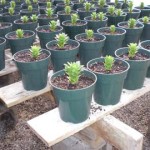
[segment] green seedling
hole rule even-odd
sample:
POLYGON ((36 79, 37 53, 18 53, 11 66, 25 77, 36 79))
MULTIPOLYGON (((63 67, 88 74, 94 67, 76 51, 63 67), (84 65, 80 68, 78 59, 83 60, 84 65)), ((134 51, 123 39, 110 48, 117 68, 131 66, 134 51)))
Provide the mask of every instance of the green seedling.
POLYGON ((104 67, 106 71, 111 71, 114 64, 114 57, 113 57, 109 55, 107 55, 104 59, 104 67))
POLYGON ((38 0, 33 0, 33 3, 36 4, 38 3, 38 0))
POLYGON ((128 46, 129 50, 128 48, 128 57, 131 58, 135 57, 136 53, 138 52, 138 48, 137 43, 130 43, 128 46))
POLYGON ((22 16, 21 19, 21 20, 23 23, 27 23, 29 21, 29 17, 25 15, 26 16, 22 16))
POLYGON ((80 5, 81 4, 84 3, 84 0, 79 0, 80 5))
POLYGON ((8 12, 11 16, 14 15, 15 12, 13 7, 10 7, 8 10, 8 12))
POLYGON ((112 34, 114 34, 116 30, 116 29, 115 25, 111 25, 110 28, 111 35, 112 34))
POLYGON ((46 8, 51 8, 52 7, 52 3, 51 2, 47 2, 46 4, 46 8))
POLYGON ((129 5, 129 9, 128 7, 129 13, 132 13, 133 9, 133 2, 131 0, 128 5, 129 5))
POLYGON ((38 18, 38 16, 34 14, 30 17, 30 18, 32 22, 37 22, 38 18))
POLYGON ((144 16, 142 19, 143 23, 146 24, 150 22, 148 21, 150 21, 148 16, 144 16))
POLYGON ((124 12, 120 9, 117 9, 115 12, 115 13, 117 16, 121 16, 123 13, 124 12))
POLYGON ((15 1, 11 1, 10 4, 11 7, 14 8, 16 7, 16 2, 15 1))
POLYGON ((47 8, 46 13, 46 15, 50 18, 52 18, 52 16, 54 12, 52 8, 47 8))
POLYGON ((105 6, 106 2, 106 0, 98 0, 98 4, 100 8, 103 8, 105 6))
POLYGON ((105 16, 103 12, 99 12, 101 13, 97 13, 99 14, 97 15, 100 21, 103 21, 105 16))
POLYGON ((64 33, 59 33, 61 34, 57 34, 55 38, 57 42, 57 46, 61 49, 63 49, 65 45, 68 41, 69 39, 68 35, 64 33))
POLYGON ((17 28, 16 33, 17 38, 23 38, 24 36, 24 31, 22 29, 18 29, 17 28))
POLYGON ((94 11, 91 15, 91 19, 94 20, 98 19, 97 18, 97 13, 95 12, 94 11))
POLYGON ((28 11, 31 12, 33 11, 33 9, 32 5, 29 5, 28 7, 28 11))
POLYGON ((115 13, 115 7, 113 6, 109 6, 108 8, 108 12, 112 17, 115 13))
POLYGON ((65 14, 70 15, 71 11, 71 7, 69 6, 65 6, 65 14))
POLYGON ((31 57, 35 59, 36 60, 39 56, 41 53, 41 48, 38 46, 31 46, 30 53, 31 51, 31 57))
POLYGON ((128 2, 128 0, 124 0, 124 3, 127 4, 128 2))
POLYGON ((79 64, 81 63, 78 62, 68 62, 67 64, 63 64, 65 65, 65 69, 64 69, 66 74, 68 75, 68 79, 70 84, 74 85, 77 84, 81 75, 82 69, 83 71, 83 66, 79 64))
POLYGON ((136 20, 132 18, 128 20, 128 27, 131 28, 135 28, 136 24, 136 20))
POLYGON ((89 12, 92 7, 92 4, 89 2, 85 2, 84 4, 84 8, 86 12, 89 12))
POLYGON ((29 0, 25 0, 25 2, 27 5, 31 5, 31 1, 29 0))
POLYGON ((94 38, 94 34, 93 30, 88 29, 90 30, 85 30, 86 36, 88 40, 90 40, 94 38))
POLYGON ((115 6, 119 5, 118 4, 118 0, 115 0, 115 6))
POLYGON ((50 21, 49 25, 50 27, 51 32, 52 31, 56 31, 57 25, 57 21, 52 20, 53 21, 50 21))
POLYGON ((144 9, 144 2, 141 2, 140 5, 140 9, 144 9))
POLYGON ((65 6, 69 6, 70 4, 70 0, 64 0, 64 2, 65 6))
POLYGON ((0 3, 1 5, 5 5, 6 4, 6 0, 1 0, 0 3))
POLYGON ((77 23, 77 21, 79 17, 77 14, 72 14, 71 17, 71 23, 72 25, 76 25, 77 23))

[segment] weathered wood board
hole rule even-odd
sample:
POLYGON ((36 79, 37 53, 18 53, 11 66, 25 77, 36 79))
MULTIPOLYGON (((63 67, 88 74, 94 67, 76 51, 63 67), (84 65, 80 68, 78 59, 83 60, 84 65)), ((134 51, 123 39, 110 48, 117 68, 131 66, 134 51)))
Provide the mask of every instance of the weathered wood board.
POLYGON ((120 108, 123 106, 124 106, 141 96, 150 91, 150 79, 146 79, 144 84, 143 88, 136 90, 131 91, 129 90, 123 90, 121 98, 119 103, 113 106, 108 106, 102 107, 102 110, 97 109, 96 111, 92 109, 95 108, 99 108, 99 105, 93 102, 92 103, 91 115, 90 115, 89 119, 88 119, 82 123, 78 124, 66 123, 61 120, 59 115, 58 108, 52 110, 46 113, 39 116, 28 121, 28 124, 31 129, 47 146, 51 146, 61 141, 78 132, 98 121, 103 118, 107 115, 120 108))

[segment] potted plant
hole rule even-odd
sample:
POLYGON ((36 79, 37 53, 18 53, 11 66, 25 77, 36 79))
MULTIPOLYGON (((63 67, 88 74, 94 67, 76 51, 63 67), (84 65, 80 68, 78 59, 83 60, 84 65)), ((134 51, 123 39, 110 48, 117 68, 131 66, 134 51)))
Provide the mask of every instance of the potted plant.
POLYGON ((129 4, 128 0, 120 0, 118 1, 123 3, 122 8, 123 9, 127 9, 129 7, 128 2, 129 4))
POLYGON ((26 16, 22 16, 21 19, 15 20, 14 23, 15 28, 17 29, 30 30, 35 31, 36 28, 38 24, 37 19, 38 21, 38 19, 37 15, 32 15, 29 19, 29 17, 25 15, 26 16))
POLYGON ((77 14, 72 14, 71 16, 71 20, 63 21, 62 23, 65 33, 72 39, 74 39, 75 35, 82 33, 84 33, 85 30, 87 26, 87 22, 83 20, 82 20, 77 19, 79 18, 77 14))
POLYGON ((21 17, 22 16, 24 16, 25 15, 29 17, 33 15, 34 14, 38 15, 39 14, 39 10, 35 8, 32 7, 32 5, 29 5, 27 9, 24 9, 20 10, 21 17))
POLYGON ((79 8, 81 8, 85 6, 83 5, 85 1, 86 0, 72 0, 71 2, 73 5, 73 9, 76 10, 79 8))
POLYGON ((72 9, 73 5, 70 1, 71 0, 65 0, 61 3, 56 4, 56 11, 58 12, 59 11, 63 11, 64 10, 66 6, 70 6, 72 9))
MULTIPOLYGON (((140 42, 139 46, 144 49, 150 51, 150 40, 148 40, 140 42)), ((146 77, 150 78, 150 66, 149 66, 146 77)))
POLYGON ((47 8, 46 10, 46 14, 42 14, 38 15, 38 18, 39 26, 48 25, 51 20, 57 20, 58 19, 58 15, 56 14, 54 14, 54 12, 53 8, 47 8))
POLYGON ((23 86, 25 90, 33 90, 35 91, 40 90, 46 87, 47 83, 48 71, 48 66, 50 62, 50 52, 47 50, 39 48, 41 47, 35 46, 31 46, 31 49, 28 49, 22 50, 18 52, 13 55, 13 58, 22 76, 22 80, 23 86))
POLYGON ((55 38, 57 40, 53 40, 47 43, 46 46, 47 49, 50 50, 51 54, 51 58, 54 69, 54 71, 58 71, 62 69, 64 69, 64 64, 68 62, 72 62, 76 61, 77 57, 76 57, 78 53, 79 49, 79 44, 80 46, 79 42, 78 42, 74 40, 69 39, 69 37, 64 33, 61 33, 57 34, 55 38))
POLYGON ((89 3, 90 2, 86 2, 85 1, 84 6, 83 8, 78 8, 77 11, 80 18, 82 20, 86 17, 91 15, 93 13, 91 12, 96 12, 96 9, 91 7, 93 7, 93 4, 89 3))
POLYGON ((36 31, 40 41, 40 44, 42 48, 46 48, 46 44, 50 41, 54 40, 56 35, 57 34, 61 33, 63 31, 63 27, 62 26, 58 26, 56 21, 52 20, 53 21, 50 21, 49 25, 40 26, 36 28, 36 31))
POLYGON ((120 22, 125 21, 126 16, 127 14, 122 12, 122 10, 120 9, 115 9, 115 7, 114 6, 110 6, 109 5, 108 10, 106 14, 107 19, 108 17, 108 24, 107 22, 108 26, 112 25, 116 25, 115 26, 120 22))
POLYGON ((5 53, 6 39, 5 38, 1 38, 0 36, 0 71, 5 68, 5 53))
POLYGON ((0 3, 0 8, 4 9, 5 6, 10 5, 7 3, 9 2, 5 0, 1 0, 0 3))
POLYGON ((87 21, 87 25, 88 29, 91 29, 95 32, 97 32, 97 28, 98 29, 102 27, 105 27, 107 24, 108 18, 106 17, 105 16, 103 12, 98 13, 94 12, 90 15, 92 16, 85 17, 84 20, 87 21))
MULTIPOLYGON (((12 23, 6 22, 0 22, 0 37, 5 38, 5 35, 10 32, 12 31, 12 23)), ((7 40, 6 41, 6 48, 9 48, 9 44, 7 40)))
POLYGON ((144 24, 144 26, 141 36, 140 40, 142 41, 149 40, 150 40, 150 33, 149 35, 150 27, 150 18, 148 16, 144 16, 143 18, 138 19, 139 22, 143 24, 144 24))
POLYGON ((33 31, 27 30, 17 29, 16 31, 10 32, 5 35, 5 37, 8 41, 9 42, 12 54, 13 54, 21 50, 29 48, 33 44, 35 37, 35 33, 33 31))
POLYGON ((98 4, 96 6, 95 4, 96 11, 97 13, 101 12, 106 13, 107 11, 108 5, 106 5, 106 0, 98 0, 98 4))
POLYGON ((126 30, 126 33, 125 38, 123 42, 123 46, 125 47, 130 43, 138 43, 140 39, 140 37, 142 33, 144 26, 144 25, 136 21, 136 20, 132 18, 127 21, 118 23, 118 27, 122 28, 126 30))
POLYGON ((127 14, 126 19, 127 22, 130 18, 138 19, 140 15, 141 11, 140 9, 133 9, 133 2, 131 1, 128 3, 129 7, 128 9, 123 9, 123 13, 124 12, 127 14))
POLYGON ((60 23, 61 26, 62 24, 62 22, 67 20, 71 20, 71 14, 74 14, 78 12, 76 11, 71 10, 71 7, 70 6, 66 6, 65 8, 66 9, 62 11, 58 11, 57 13, 60 23))
POLYGON ((127 75, 129 68, 129 64, 125 61, 122 60, 108 55, 109 56, 98 58, 93 59, 87 63, 87 66, 88 70, 92 71, 97 76, 97 80, 95 89, 94 94, 94 98, 95 102, 101 105, 114 105, 118 103, 120 99, 121 94, 123 87, 124 81, 127 75))
POLYGON ((31 5, 33 8, 34 9, 38 9, 38 0, 33 0, 31 3, 31 0, 25 0, 24 3, 21 4, 22 9, 29 9, 27 8, 31 5))
POLYGON ((50 2, 53 6, 53 2, 50 0, 38 0, 38 3, 39 7, 43 6, 47 6, 47 2, 48 4, 50 2))
POLYGON ((4 7, 4 12, 8 12, 9 7, 15 8, 14 9, 15 12, 20 12, 21 6, 20 5, 16 5, 16 2, 12 0, 11 2, 10 0, 10 5, 4 7))
POLYGON ((79 123, 84 121, 89 117, 90 111, 90 107, 92 98, 92 94, 94 90, 95 84, 97 79, 95 75, 91 72, 83 68, 78 62, 76 62, 70 63, 72 62, 65 64, 65 69, 54 73, 50 79, 50 83, 53 89, 54 94, 58 103, 58 107, 60 116, 62 120, 66 122, 79 123))
POLYGON ((122 7, 123 3, 117 0, 113 1, 115 2, 107 2, 108 7, 109 6, 113 6, 118 9, 122 9, 122 7))
POLYGON ((145 16, 150 16, 150 7, 144 5, 144 2, 142 2, 141 1, 140 6, 134 8, 140 9, 141 11, 139 18, 140 17, 141 18, 145 16))
POLYGON ((141 48, 138 48, 137 44, 135 43, 130 43, 128 46, 128 47, 121 48, 116 50, 115 54, 116 56, 117 57, 127 61, 130 65, 130 68, 126 79, 125 80, 124 84, 124 88, 130 90, 134 90, 142 87, 143 85, 150 62, 150 51, 145 50, 141 48))
POLYGON ((75 40, 76 40, 80 43, 79 50, 79 55, 80 61, 82 65, 86 66, 87 62, 92 59, 99 57, 102 55, 102 51, 106 38, 104 35, 101 35, 97 33, 94 33, 93 30, 85 30, 85 33, 82 33, 75 36, 75 40))
POLYGON ((106 36, 106 39, 102 53, 103 53, 103 56, 110 55, 114 56, 114 54, 115 50, 123 46, 122 45, 122 44, 125 37, 126 31, 124 29, 116 27, 113 25, 109 26, 111 27, 107 27, 99 28, 97 31, 97 32, 106 36))

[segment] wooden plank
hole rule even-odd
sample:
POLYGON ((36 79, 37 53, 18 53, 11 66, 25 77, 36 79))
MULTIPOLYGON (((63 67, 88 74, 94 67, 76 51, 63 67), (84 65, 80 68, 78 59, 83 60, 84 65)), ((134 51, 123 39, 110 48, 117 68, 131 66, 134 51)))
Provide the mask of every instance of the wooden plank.
POLYGON ((39 116, 28 121, 28 124, 31 129, 47 146, 51 146, 67 138, 72 135, 89 126, 103 118, 105 116, 109 114, 134 100, 149 91, 150 91, 150 79, 146 79, 144 84, 143 88, 136 90, 132 91, 128 90, 123 90, 120 102, 117 104, 113 106, 109 106, 101 107, 104 109, 100 110, 98 109, 99 107, 99 105, 93 102, 92 103, 91 113, 89 119, 88 119, 82 123, 78 124, 66 123, 61 120, 59 115, 58 108, 52 110, 46 113, 39 116))
POLYGON ((130 127, 124 123, 114 117, 110 115, 108 115, 96 123, 97 127, 97 132, 99 132, 102 137, 114 146, 119 149, 124 150, 142 150, 143 140, 143 135, 134 129, 130 127))

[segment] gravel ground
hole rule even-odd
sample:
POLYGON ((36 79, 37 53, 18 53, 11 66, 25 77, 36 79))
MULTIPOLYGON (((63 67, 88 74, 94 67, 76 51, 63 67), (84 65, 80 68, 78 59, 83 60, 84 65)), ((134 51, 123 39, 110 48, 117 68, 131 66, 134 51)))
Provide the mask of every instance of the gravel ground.
POLYGON ((119 110, 115 111, 112 115, 114 116, 128 125, 140 132, 144 135, 143 150, 150 150, 150 133, 148 133, 148 125, 150 126, 149 122, 150 120, 150 92, 147 93, 139 98, 133 102, 124 107, 119 110))

